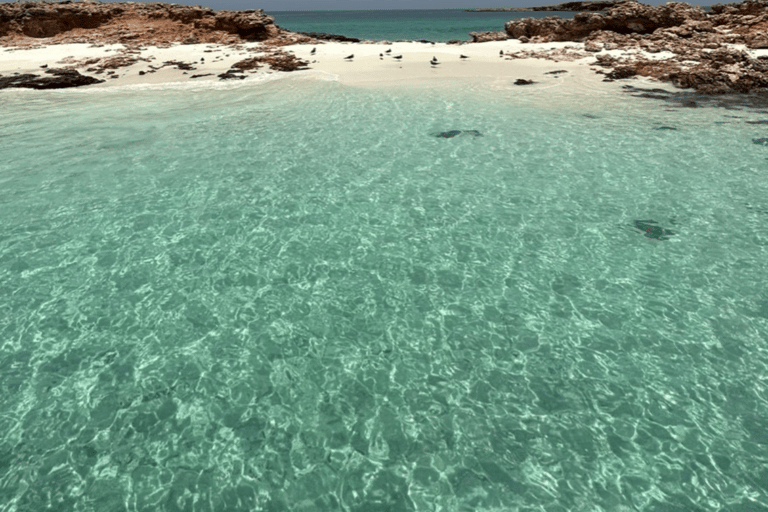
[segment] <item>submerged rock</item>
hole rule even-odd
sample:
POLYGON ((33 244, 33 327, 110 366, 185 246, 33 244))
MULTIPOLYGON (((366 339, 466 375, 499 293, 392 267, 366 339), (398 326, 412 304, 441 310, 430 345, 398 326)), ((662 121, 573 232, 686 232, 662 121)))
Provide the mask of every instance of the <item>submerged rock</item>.
POLYGON ((659 226, 657 222, 653 220, 635 220, 632 225, 637 229, 643 232, 646 237, 662 240, 668 240, 670 236, 677 234, 673 231, 659 226))
POLYGON ((451 130, 449 131, 441 132, 435 136, 438 138, 452 138, 463 134, 466 135, 479 136, 483 136, 480 132, 476 130, 451 130))

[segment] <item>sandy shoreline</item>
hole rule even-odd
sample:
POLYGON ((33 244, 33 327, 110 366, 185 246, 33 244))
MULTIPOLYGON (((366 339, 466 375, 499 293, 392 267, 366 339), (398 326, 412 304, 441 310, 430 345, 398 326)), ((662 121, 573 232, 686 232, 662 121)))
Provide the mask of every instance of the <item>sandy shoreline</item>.
MULTIPOLYGON (((565 43, 523 44, 515 40, 463 44, 406 42, 358 43, 325 42, 320 44, 298 44, 279 48, 281 52, 292 54, 308 63, 307 70, 290 72, 274 71, 265 65, 243 72, 244 81, 291 74, 315 75, 321 78, 356 86, 408 84, 470 78, 505 80, 562 81, 565 73, 547 74, 563 70, 582 81, 601 83, 603 78, 589 67, 595 62, 594 55, 583 51, 583 43, 565 43), (527 58, 530 52, 555 54, 557 60, 542 58, 527 58), (433 57, 438 64, 431 64, 433 57)), ((85 43, 45 45, 30 49, 0 47, 0 74, 5 77, 29 73, 44 76, 45 69, 68 68, 105 81, 103 83, 85 86, 89 89, 160 84, 222 81, 218 76, 230 70, 235 63, 276 50, 256 42, 235 45, 201 44, 178 44, 167 47, 127 47, 122 44, 97 46, 85 43)))
POLYGON ((589 83, 643 77, 708 94, 751 93, 768 95, 768 20, 768 8, 751 2, 713 6, 712 12, 677 1, 654 7, 632 1, 620 2, 602 14, 581 12, 570 19, 551 17, 507 21, 503 31, 471 32, 473 43, 455 45, 424 42, 346 42, 327 35, 286 31, 261 10, 219 11, 204 7, 126 2, 102 3, 88 2, 39 2, 31 12, 22 3, 0 4, 0 88, 32 87, 37 89, 78 86, 96 88, 225 79, 238 80, 281 72, 309 69, 314 73, 347 84, 399 84, 451 79, 535 80, 538 72, 558 71, 548 66, 553 63, 589 83))

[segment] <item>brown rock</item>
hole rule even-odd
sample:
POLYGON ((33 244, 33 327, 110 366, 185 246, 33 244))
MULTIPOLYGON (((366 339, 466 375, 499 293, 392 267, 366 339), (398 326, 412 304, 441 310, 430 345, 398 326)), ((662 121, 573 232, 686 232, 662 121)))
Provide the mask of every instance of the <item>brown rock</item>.
POLYGON ((689 20, 696 21, 703 20, 707 14, 699 7, 677 2, 658 6, 650 6, 631 1, 623 2, 608 10, 605 14, 589 13, 577 13, 572 20, 565 20, 558 17, 549 17, 541 19, 527 18, 515 21, 510 21, 505 24, 505 30, 513 39, 521 36, 538 37, 542 41, 582 41, 595 31, 606 30, 621 34, 637 33, 642 34, 649 34, 660 28, 678 26, 689 20))
POLYGON ((602 51, 603 48, 601 44, 595 41, 585 41, 585 50, 589 52, 598 52, 602 51))
POLYGON ((42 77, 32 74, 24 74, 7 77, 0 77, 0 89, 9 88, 55 89, 76 87, 86 85, 105 82, 101 80, 89 76, 81 75, 78 71, 71 69, 53 69, 48 69, 44 72, 53 76, 49 77, 42 77))
POLYGON ((89 2, 69 2, 55 3, 46 1, 36 2, 22 2, 0 3, 0 45, 33 45, 36 39, 47 38, 46 44, 55 43, 86 42, 104 44, 123 42, 138 44, 167 45, 175 42, 194 43, 220 43, 229 44, 244 40, 251 41, 263 41, 290 33, 274 24, 274 19, 259 10, 233 11, 215 11, 210 8, 171 4, 148 4, 129 2, 101 3, 89 2))
POLYGON ((506 32, 502 31, 483 31, 481 32, 470 32, 470 36, 472 37, 472 42, 480 42, 501 41, 509 39, 509 37, 506 32))
POLYGON ((293 71, 306 69, 309 63, 298 58, 293 54, 277 50, 267 55, 263 55, 237 62, 232 67, 236 69, 255 69, 259 63, 267 64, 272 69, 278 71, 293 71))
POLYGON ((753 33, 745 36, 745 43, 749 48, 754 49, 764 49, 768 48, 768 35, 764 31, 759 33, 753 33))
POLYGON ((596 52, 600 49, 639 49, 648 53, 671 52, 675 56, 669 59, 648 60, 641 54, 631 54, 619 59, 596 54, 596 65, 614 69, 607 75, 609 79, 620 79, 639 75, 670 81, 677 86, 714 94, 768 90, 768 60, 755 59, 747 52, 732 47, 743 44, 751 49, 768 48, 768 0, 753 1, 736 4, 715 5, 710 14, 698 7, 681 3, 670 3, 660 6, 650 6, 631 1, 619 3, 605 13, 578 13, 571 21, 558 18, 528 19, 507 22, 504 30, 513 38, 527 37, 536 42, 559 41, 584 41, 586 51, 596 52))

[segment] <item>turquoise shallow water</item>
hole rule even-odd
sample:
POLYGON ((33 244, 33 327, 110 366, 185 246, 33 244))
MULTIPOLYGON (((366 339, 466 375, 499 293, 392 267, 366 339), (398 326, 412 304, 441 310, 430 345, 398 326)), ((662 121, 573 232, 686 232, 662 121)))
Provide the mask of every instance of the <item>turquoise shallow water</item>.
POLYGON ((751 141, 765 136, 767 113, 755 109, 669 108, 655 100, 628 97, 609 110, 590 110, 588 100, 557 108, 535 89, 523 96, 510 86, 378 91, 296 79, 218 90, 12 92, 3 94, 0 149, 0 511, 325 511, 768 511, 768 295, 768 149, 751 141), (647 236, 632 224, 651 219, 668 232, 665 240, 647 236), (434 137, 447 130, 478 130, 483 136, 434 137))
POLYGON ((505 22, 526 17, 541 18, 547 16, 558 16, 562 18, 572 18, 575 13, 571 12, 467 12, 461 9, 414 9, 408 10, 383 9, 377 10, 331 11, 272 11, 268 12, 279 26, 293 31, 310 32, 321 32, 339 34, 364 40, 392 40, 471 41, 470 32, 477 31, 503 31, 505 22))

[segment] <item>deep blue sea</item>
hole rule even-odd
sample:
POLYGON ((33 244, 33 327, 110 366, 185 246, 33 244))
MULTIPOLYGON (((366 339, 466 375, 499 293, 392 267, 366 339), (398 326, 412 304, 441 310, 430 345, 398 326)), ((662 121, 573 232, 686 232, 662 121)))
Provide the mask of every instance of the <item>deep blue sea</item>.
POLYGON ((477 80, 379 88, 352 87, 306 74, 235 83, 0 93, 0 512, 299 512, 767 512, 768 492, 768 109, 758 104, 719 104, 727 98, 652 99, 629 95, 619 83, 569 89, 567 74, 556 88, 477 80))
POLYGON ((321 32, 339 34, 364 40, 426 40, 438 42, 453 40, 466 41, 471 40, 469 33, 473 31, 503 31, 505 22, 510 20, 531 17, 559 16, 563 18, 573 18, 574 12, 526 12, 522 13, 486 12, 467 12, 457 9, 427 10, 383 10, 332 11, 268 11, 278 25, 288 30, 304 32, 321 32))

